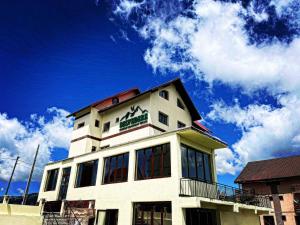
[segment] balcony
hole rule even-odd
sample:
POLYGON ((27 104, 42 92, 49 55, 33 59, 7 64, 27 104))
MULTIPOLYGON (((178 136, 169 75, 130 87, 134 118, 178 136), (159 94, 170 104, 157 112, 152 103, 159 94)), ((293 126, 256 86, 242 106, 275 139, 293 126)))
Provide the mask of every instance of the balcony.
POLYGON ((181 178, 180 183, 180 196, 185 197, 202 197, 212 199, 237 203, 257 206, 260 207, 271 208, 271 204, 269 198, 266 196, 259 195, 255 195, 248 191, 243 190, 229 186, 217 183, 211 184, 199 181, 200 180, 194 180, 186 178, 181 178))

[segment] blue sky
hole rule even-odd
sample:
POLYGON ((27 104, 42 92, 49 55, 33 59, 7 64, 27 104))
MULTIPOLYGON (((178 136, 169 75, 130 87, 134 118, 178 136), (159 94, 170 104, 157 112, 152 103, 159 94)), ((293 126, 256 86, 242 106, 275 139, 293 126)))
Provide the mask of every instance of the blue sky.
MULTIPOLYGON (((58 134, 64 134, 69 131, 70 121, 59 122, 66 114, 100 99, 133 87, 138 87, 144 90, 176 77, 181 76, 188 91, 201 114, 205 119, 204 123, 219 137, 229 144, 229 148, 217 154, 218 160, 219 182, 230 184, 243 166, 250 160, 254 160, 298 154, 300 144, 300 123, 295 119, 300 113, 296 106, 300 105, 299 93, 300 87, 300 69, 295 59, 300 54, 299 27, 299 3, 291 0, 283 4, 281 0, 264 2, 254 1, 241 2, 198 0, 191 6, 190 1, 171 1, 169 5, 160 1, 102 1, 97 4, 90 0, 48 0, 44 1, 32 0, 20 2, 10 0, 2 3, 0 10, 0 78, 1 100, 0 113, 0 167, 0 189, 6 186, 7 175, 10 171, 13 160, 4 163, 1 158, 14 158, 18 153, 23 161, 30 164, 36 144, 42 141, 42 146, 39 169, 48 161, 62 159, 67 156, 65 136, 52 134, 49 128, 55 128, 58 134), (172 4, 179 5, 175 9, 172 4)), ((19 194, 25 187, 24 180, 27 176, 26 164, 21 162, 16 176, 18 181, 14 182, 11 190, 11 194, 19 194)), ((38 191, 40 173, 38 170, 31 191, 38 191)))

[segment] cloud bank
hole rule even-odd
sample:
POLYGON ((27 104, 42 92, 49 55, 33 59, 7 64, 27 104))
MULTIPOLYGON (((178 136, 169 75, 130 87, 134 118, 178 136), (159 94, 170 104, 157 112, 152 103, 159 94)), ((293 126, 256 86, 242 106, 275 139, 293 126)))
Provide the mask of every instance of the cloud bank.
POLYGON ((241 131, 241 138, 228 149, 218 151, 217 162, 219 174, 227 173, 234 174, 242 168, 248 161, 268 158, 280 155, 287 155, 300 153, 300 89, 300 65, 299 61, 300 53, 300 5, 298 0, 273 0, 264 2, 253 0, 246 5, 239 1, 228 1, 196 0, 189 4, 190 1, 172 1, 168 3, 161 1, 143 1, 121 0, 116 2, 116 14, 131 23, 136 31, 151 44, 145 52, 144 59, 154 70, 163 73, 174 72, 182 74, 186 73, 193 74, 194 78, 206 82, 212 86, 218 82, 233 87, 238 87, 250 96, 257 91, 264 90, 278 102, 278 106, 260 104, 259 100, 254 103, 243 107, 237 102, 233 105, 227 104, 221 101, 215 102, 211 105, 212 110, 208 115, 209 120, 226 124, 233 124, 241 131), (282 29, 278 24, 284 25, 282 29))
POLYGON ((35 152, 39 143, 40 147, 33 179, 39 179, 42 174, 44 165, 51 160, 51 154, 54 148, 59 148, 68 149, 70 141, 72 128, 72 120, 65 118, 69 113, 64 110, 53 107, 47 109, 47 116, 40 116, 35 114, 31 115, 29 121, 20 121, 16 118, 10 118, 6 113, 0 113, 0 179, 4 180, 8 180, 9 176, 11 173, 14 163, 14 159, 18 156, 20 156, 20 163, 18 163, 14 177, 14 180, 23 180, 27 179, 30 169, 30 165, 33 161, 35 152))

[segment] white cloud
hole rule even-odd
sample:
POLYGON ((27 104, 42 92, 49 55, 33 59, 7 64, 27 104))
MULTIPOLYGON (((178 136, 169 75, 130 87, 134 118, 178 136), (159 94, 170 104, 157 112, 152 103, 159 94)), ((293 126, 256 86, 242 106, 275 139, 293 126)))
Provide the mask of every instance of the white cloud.
POLYGON ((267 105, 249 105, 242 109, 238 103, 233 106, 228 106, 223 103, 214 103, 212 111, 208 114, 208 118, 215 121, 219 121, 236 125, 241 130, 242 136, 237 142, 231 146, 236 154, 234 158, 230 155, 226 155, 217 162, 225 168, 229 166, 235 165, 235 171, 239 171, 241 167, 245 165, 249 161, 270 158, 280 154, 289 155, 297 153, 300 154, 300 124, 299 120, 300 116, 300 100, 294 96, 289 95, 285 96, 280 96, 278 99, 283 107, 277 108, 273 108, 267 105))
POLYGON ((47 110, 47 117, 39 116, 35 114, 31 115, 29 120, 25 122, 20 121, 16 118, 10 118, 6 113, 0 113, 0 179, 8 179, 13 167, 14 161, 9 159, 14 159, 19 155, 21 162, 17 164, 14 180, 26 180, 29 173, 31 163, 32 163, 37 146, 40 144, 39 154, 37 159, 36 168, 34 175, 34 179, 38 179, 42 173, 44 165, 50 161, 51 153, 54 148, 61 148, 68 149, 70 141, 72 120, 66 118, 68 112, 62 109, 52 107, 47 110))
MULTIPOLYGON (((144 56, 145 60, 155 71, 168 72, 192 72, 195 78, 213 85, 216 81, 233 87, 237 86, 249 94, 261 89, 266 90, 282 105, 276 109, 272 105, 251 104, 242 108, 237 102, 235 106, 229 106, 224 103, 215 103, 209 115, 209 119, 226 123, 231 123, 237 126, 241 132, 241 138, 229 149, 217 152, 218 173, 233 173, 241 169, 249 160, 262 159, 274 156, 279 153, 290 154, 299 151, 300 131, 300 67, 299 59, 300 55, 300 37, 295 35, 290 43, 282 43, 275 38, 269 42, 258 45, 250 44, 249 32, 245 30, 246 18, 252 17, 256 22, 266 21, 272 16, 262 3, 253 0, 246 9, 239 2, 204 0, 195 0, 192 6, 185 11, 179 10, 175 12, 171 9, 163 12, 170 15, 162 15, 157 7, 161 1, 157 0, 147 2, 152 14, 142 16, 145 23, 142 27, 136 28, 142 37, 150 42, 150 46, 146 51, 144 56), (259 4, 259 8, 255 8, 255 3, 259 4)), ((268 6, 274 6, 278 18, 285 18, 293 29, 300 29, 300 13, 299 0, 272 0, 268 6)), ((140 5, 132 10, 136 13, 144 5, 140 5)), ((127 6, 126 16, 130 15, 131 9, 127 6)), ((116 11, 117 14, 122 14, 122 11, 116 11)), ((135 2, 130 0, 126 2, 135 2)))

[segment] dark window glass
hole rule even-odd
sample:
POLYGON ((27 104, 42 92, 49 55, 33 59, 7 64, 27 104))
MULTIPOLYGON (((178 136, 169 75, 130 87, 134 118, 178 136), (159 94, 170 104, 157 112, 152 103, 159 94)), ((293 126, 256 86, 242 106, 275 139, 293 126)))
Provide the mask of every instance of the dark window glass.
POLYGON ((179 121, 177 123, 177 128, 182 128, 186 126, 185 124, 179 121))
POLYGON ((119 121, 119 117, 117 117, 115 121, 117 124, 119 121))
POLYGON ((210 155, 199 151, 190 147, 185 145, 181 145, 182 163, 182 176, 188 178, 200 180, 205 182, 212 183, 211 163, 210 159, 210 155))
POLYGON ((181 147, 182 165, 182 176, 184 177, 188 177, 188 156, 187 158, 188 151, 186 147, 182 145, 181 147))
POLYGON ((283 222, 284 221, 286 221, 286 216, 284 214, 282 217, 283 222))
POLYGON ((92 146, 92 147, 91 151, 94 152, 96 151, 96 146, 92 146))
POLYGON ((159 122, 164 123, 162 124, 168 125, 168 115, 165 114, 161 112, 159 112, 159 122))
POLYGON ((95 120, 95 127, 99 127, 100 122, 98 121, 100 120, 95 120))
POLYGON ((83 122, 81 123, 79 123, 77 127, 77 129, 84 127, 85 123, 83 122))
POLYGON ((94 160, 92 161, 86 162, 78 164, 77 170, 77 174, 76 183, 75 187, 80 187, 93 186, 96 184, 97 170, 98 164, 98 160, 94 160))
POLYGON ((283 201, 283 196, 281 194, 279 197, 279 200, 283 201))
POLYGON ((164 90, 162 90, 159 92, 159 96, 167 100, 169 99, 169 95, 168 91, 164 90))
POLYGON ((171 225, 172 223, 172 216, 171 203, 169 202, 148 202, 146 203, 134 203, 134 218, 133 225, 171 225))
POLYGON ((171 175, 170 151, 170 143, 166 144, 160 145, 145 149, 139 150, 137 151, 136 174, 136 179, 138 180, 155 178, 166 177, 172 176, 171 175))
POLYGON ((110 122, 106 122, 103 126, 103 132, 108 132, 110 128, 110 122))
POLYGON ((55 190, 58 176, 59 169, 52 169, 54 170, 49 170, 47 173, 47 177, 46 182, 45 191, 51 191, 55 190))
POLYGON ((128 177, 128 165, 129 153, 126 153, 122 154, 108 157, 104 159, 104 178, 103 183, 105 184, 121 182, 126 182, 128 177))
POLYGON ((115 97, 113 99, 112 97, 112 102, 113 106, 114 104, 118 104, 119 102, 119 98, 115 97))
POLYGON ((192 178, 197 178, 196 169, 196 159, 195 157, 196 151, 188 151, 188 155, 189 171, 189 177, 192 178))
POLYGON ((180 99, 177 98, 177 106, 182 109, 184 110, 185 108, 183 104, 180 99))

